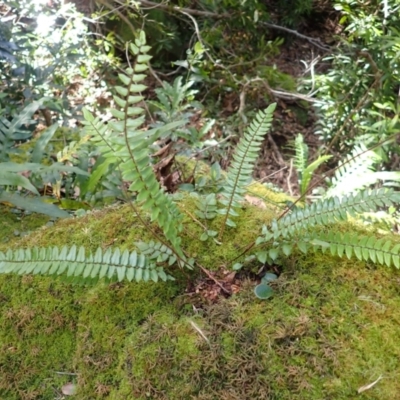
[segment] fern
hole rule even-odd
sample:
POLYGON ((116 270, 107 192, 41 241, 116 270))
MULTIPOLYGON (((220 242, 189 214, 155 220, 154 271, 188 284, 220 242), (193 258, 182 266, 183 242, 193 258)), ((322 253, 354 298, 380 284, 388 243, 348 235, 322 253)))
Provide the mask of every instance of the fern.
POLYGON ((340 199, 336 197, 322 200, 302 208, 297 208, 291 213, 278 220, 273 220, 270 227, 263 226, 262 235, 256 241, 256 245, 262 245, 263 249, 258 251, 256 255, 260 262, 264 263, 270 260, 275 261, 281 253, 286 256, 290 255, 295 245, 305 253, 312 247, 322 247, 323 251, 330 249, 331 254, 341 256, 345 254, 350 258, 354 253, 358 259, 366 261, 372 260, 374 262, 385 263, 390 266, 392 262, 397 268, 399 264, 398 252, 400 245, 392 245, 373 236, 369 237, 359 237, 353 234, 347 234, 343 235, 330 232, 326 234, 319 232, 317 234, 312 232, 312 228, 347 220, 349 215, 354 216, 358 214, 375 210, 379 207, 391 205, 400 201, 400 193, 385 189, 364 190, 356 194, 351 194, 340 199), (266 242, 269 247, 265 249, 266 242))
POLYGON ((75 246, 69 247, 65 246, 60 249, 58 247, 23 249, 19 249, 15 251, 0 252, 0 273, 14 273, 22 275, 30 274, 53 275, 64 275, 68 277, 76 277, 88 280, 96 280, 104 278, 111 280, 123 281, 125 279, 129 281, 135 280, 136 282, 153 280, 155 282, 162 280, 164 281, 174 279, 165 273, 164 269, 155 262, 151 261, 142 254, 139 254, 135 251, 130 252, 126 250, 121 253, 118 248, 113 251, 108 248, 104 253, 100 247, 93 253, 87 255, 83 247, 78 248, 75 246))
POLYGON ((219 237, 221 240, 226 225, 233 227, 237 225, 229 217, 238 215, 235 209, 241 207, 240 202, 244 200, 243 197, 246 191, 246 187, 251 179, 255 163, 257 160, 265 134, 267 133, 271 126, 272 118, 276 105, 275 103, 269 106, 265 111, 259 111, 256 116, 254 121, 250 125, 241 139, 234 153, 232 162, 228 171, 224 189, 221 194, 220 203, 225 207, 217 211, 225 216, 220 230, 219 237))
POLYGON ((357 191, 376 183, 379 178, 375 174, 374 166, 380 159, 378 155, 372 151, 367 151, 367 148, 361 144, 356 146, 350 155, 345 158, 341 166, 336 169, 334 177, 331 180, 332 187, 327 191, 326 195, 327 197, 340 196, 346 193, 357 191))
POLYGON ((295 139, 294 146, 295 152, 294 165, 298 173, 299 177, 300 180, 307 165, 309 152, 307 144, 304 141, 303 135, 299 134, 298 134, 295 139))
POLYGON ((356 215, 357 213, 368 212, 375 210, 381 206, 389 206, 400 201, 400 194, 390 189, 376 189, 372 190, 367 190, 360 192, 355 195, 351 194, 340 199, 337 197, 327 199, 316 202, 303 208, 297 208, 279 220, 273 220, 270 228, 265 231, 265 239, 268 240, 273 237, 275 239, 282 237, 292 236, 302 230, 310 228, 317 225, 321 226, 340 221, 344 221, 348 219, 348 215, 356 215))
POLYGON ((384 264, 389 267, 393 264, 396 268, 400 268, 400 257, 399 252, 400 248, 400 244, 393 244, 391 241, 384 238, 378 239, 373 236, 360 236, 353 233, 347 233, 343 234, 339 233, 330 232, 328 233, 318 233, 318 236, 310 239, 310 243, 315 247, 321 247, 323 252, 329 251, 334 256, 343 257, 345 254, 349 260, 354 254, 356 258, 362 261, 371 261, 374 263, 384 264))
POLYGON ((182 113, 192 106, 192 103, 194 96, 198 91, 189 88, 195 83, 192 79, 184 84, 182 82, 182 77, 177 77, 174 81, 173 85, 171 85, 167 82, 163 82, 163 87, 155 90, 159 101, 150 101, 149 103, 158 108, 164 121, 170 121, 176 119, 178 115, 182 113))
POLYGON ((320 156, 314 161, 308 165, 308 147, 304 140, 303 136, 300 134, 296 137, 294 145, 295 151, 294 165, 296 169, 298 174, 298 178, 300 189, 300 195, 303 196, 307 193, 310 182, 314 172, 319 166, 332 157, 330 156, 320 156))
MULTIPOLYGON (((150 58, 144 35, 142 31, 130 48, 135 57, 135 63, 118 76, 122 85, 115 87, 115 107, 110 110, 113 117, 108 123, 84 110, 85 125, 83 143, 87 138, 96 145, 100 154, 94 172, 88 181, 85 190, 90 191, 102 177, 116 170, 129 185, 129 190, 135 199, 131 204, 134 211, 154 239, 148 242, 135 242, 137 250, 133 252, 98 248, 95 253, 88 253, 82 246, 23 249, 0 253, 0 273, 59 275, 78 282, 103 279, 118 281, 153 281, 174 279, 164 271, 164 267, 170 267, 176 263, 191 268, 195 261, 185 254, 181 246, 182 216, 172 197, 166 194, 161 187, 154 172, 150 150, 155 142, 176 128, 185 124, 185 121, 175 121, 153 129, 141 128, 145 122, 142 92, 147 88, 143 83, 150 58), (146 218, 147 214, 160 229, 156 229, 146 218)), ((313 228, 335 223, 356 215, 392 205, 400 201, 400 194, 392 189, 363 190, 355 194, 333 196, 301 208, 296 208, 264 227, 255 244, 262 248, 255 254, 262 263, 276 260, 280 255, 289 256, 296 245, 304 254, 311 248, 317 248, 336 256, 356 257, 360 260, 376 262, 400 268, 400 244, 394 244, 389 240, 357 235, 352 233, 316 232, 313 228)), ((259 111, 237 146, 222 189, 219 185, 220 171, 213 166, 210 182, 215 183, 211 193, 196 198, 196 217, 203 219, 203 223, 193 218, 204 230, 199 240, 205 241, 211 238, 218 244, 217 232, 211 229, 209 223, 218 213, 223 215, 218 239, 222 238, 226 226, 236 226, 232 218, 238 215, 237 211, 242 205, 263 140, 271 125, 275 104, 271 104, 265 111, 259 111)), ((302 191, 306 190, 315 169, 328 158, 320 157, 308 166, 308 149, 300 135, 295 143, 296 149, 295 165, 299 172, 302 191)), ((166 86, 159 99, 166 113, 180 106, 182 99, 191 95, 190 87, 177 80, 173 86, 166 86)), ((339 186, 346 176, 357 177, 367 172, 372 173, 372 160, 366 159, 339 169, 335 182, 339 186)), ((8 168, 0 174, 0 185, 17 184, 29 190, 35 191, 29 181, 19 176, 11 163, 2 163, 8 168)), ((265 281, 263 287, 258 287, 258 296, 268 297, 271 293, 265 281)), ((59 156, 67 159, 78 146, 75 142, 59 156)), ((241 269, 241 263, 235 263, 233 269, 241 269)), ((61 165, 57 169, 72 168, 61 165)))
POLYGON ((117 107, 110 110, 115 119, 106 125, 100 118, 96 118, 88 111, 84 109, 86 132, 91 135, 92 139, 105 159, 107 166, 112 164, 120 169, 124 180, 131 182, 129 190, 137 193, 136 202, 142 210, 150 213, 151 221, 156 221, 162 230, 165 237, 173 247, 176 253, 181 259, 185 258, 180 246, 181 240, 178 233, 182 230, 181 222, 182 216, 175 204, 159 185, 153 170, 150 157, 150 145, 164 132, 182 125, 181 121, 166 124, 162 128, 150 130, 142 130, 138 128, 144 124, 144 109, 138 104, 144 100, 141 94, 147 87, 141 83, 147 75, 139 73, 148 70, 147 62, 152 57, 147 54, 151 47, 146 46, 145 35, 141 32, 140 38, 135 40, 135 44, 131 44, 130 48, 136 59, 134 66, 119 74, 119 78, 123 85, 115 87, 117 94, 113 97, 117 107))

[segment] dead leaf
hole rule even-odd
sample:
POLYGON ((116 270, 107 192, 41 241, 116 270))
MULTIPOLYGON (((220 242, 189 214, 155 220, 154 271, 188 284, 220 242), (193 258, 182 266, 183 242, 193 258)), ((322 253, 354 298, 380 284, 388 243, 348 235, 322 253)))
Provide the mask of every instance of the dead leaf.
POLYGON ((375 385, 382 379, 382 375, 380 375, 375 381, 369 384, 365 385, 361 387, 357 390, 357 393, 360 394, 365 391, 370 389, 375 385))
POLYGON ((236 275, 236 271, 234 271, 228 274, 223 278, 224 282, 231 283, 234 281, 236 275))
POLYGON ((77 390, 76 385, 72 383, 68 383, 64 385, 63 385, 61 389, 62 393, 63 394, 67 396, 71 396, 75 394, 76 394, 77 390))
POLYGON ((248 195, 243 196, 248 203, 261 209, 265 209, 267 208, 263 200, 257 197, 252 196, 248 195))
POLYGON ((154 157, 158 157, 165 156, 169 154, 169 151, 173 144, 172 140, 171 142, 166 145, 158 150, 158 151, 151 155, 154 157), (168 154, 165 154, 166 153, 168 154))

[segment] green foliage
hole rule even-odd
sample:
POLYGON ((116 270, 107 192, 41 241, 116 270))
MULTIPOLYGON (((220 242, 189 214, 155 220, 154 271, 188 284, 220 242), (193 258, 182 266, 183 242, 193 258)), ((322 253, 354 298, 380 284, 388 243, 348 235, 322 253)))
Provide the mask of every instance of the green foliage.
POLYGON ((399 269, 400 267, 400 255, 399 257, 400 244, 394 244, 389 240, 382 238, 378 239, 372 236, 362 236, 352 233, 337 233, 329 232, 327 233, 320 233, 311 237, 310 243, 316 247, 321 247, 323 252, 330 251, 331 255, 340 257, 347 256, 348 259, 352 258, 353 254, 361 261, 371 261, 375 263, 383 264, 389 267, 393 265, 399 269))
MULTIPOLYGON (((181 215, 173 201, 161 188, 153 170, 150 157, 150 145, 167 131, 180 126, 183 122, 179 121, 166 124, 161 128, 146 131, 138 129, 144 122, 144 109, 137 104, 144 99, 140 93, 146 89, 145 85, 141 84, 146 75, 141 73, 148 69, 147 63, 152 56, 146 55, 150 49, 146 44, 145 34, 141 32, 140 37, 129 46, 136 59, 134 66, 119 74, 119 79, 125 86, 116 86, 115 89, 118 95, 114 95, 114 101, 118 107, 110 110, 115 120, 105 124, 99 117, 95 118, 88 110, 84 110, 86 128, 85 133, 91 136, 91 141, 95 143, 104 158, 104 164, 115 169, 119 169, 124 180, 130 182, 129 190, 137 193, 136 202, 143 210, 150 213, 151 221, 155 221, 162 230, 165 237, 170 244, 182 262, 185 258, 180 247, 181 215)), ((108 170, 104 168, 104 173, 108 170)))
POLYGON ((191 123, 192 118, 198 113, 202 112, 202 106, 194 100, 198 90, 192 89, 195 82, 192 75, 190 75, 184 84, 182 76, 177 77, 174 81, 172 85, 167 82, 163 82, 163 87, 155 89, 157 100, 148 102, 151 107, 155 109, 154 116, 156 120, 152 126, 155 128, 164 126, 167 123, 178 121, 182 122, 182 126, 175 129, 164 132, 160 137, 162 143, 172 141, 173 150, 180 154, 184 154, 188 156, 205 147, 210 144, 208 140, 204 140, 204 136, 208 133, 216 121, 212 119, 206 120, 204 124, 199 130, 191 123))
POLYGON ((37 101, 39 102, 34 102, 28 105, 17 115, 10 121, 5 117, 0 116, 0 162, 10 161, 10 155, 18 153, 18 149, 15 147, 15 143, 29 139, 32 135, 32 131, 25 128, 33 123, 32 116, 39 108, 44 101, 37 101))
POLYGON ((20 156, 21 152, 15 144, 32 136, 32 132, 22 128, 30 124, 33 113, 40 107, 43 101, 35 101, 24 108, 21 113, 13 118, 11 122, 4 118, 0 119, 0 200, 4 202, 10 203, 17 207, 34 212, 42 213, 54 217, 68 217, 69 215, 66 211, 62 210, 51 204, 48 204, 38 197, 29 197, 23 196, 17 191, 22 189, 35 195, 39 196, 38 188, 42 188, 44 184, 52 183, 56 180, 60 180, 62 174, 67 172, 79 175, 88 175, 86 172, 76 167, 66 166, 60 163, 54 163, 50 166, 41 164, 44 156, 44 149, 48 142, 54 134, 59 125, 55 124, 44 131, 33 148, 31 153, 23 154, 24 158, 28 158, 26 163, 16 163, 9 160, 14 157, 20 156), (26 171, 29 171, 29 178, 21 174, 26 171))
POLYGON ((261 283, 257 285, 254 289, 254 292, 257 298, 265 300, 266 299, 270 298, 273 294, 273 290, 270 286, 269 283, 274 281, 278 279, 277 275, 273 273, 268 272, 261 278, 261 283))
MULTIPOLYGON (((361 3, 344 0, 336 1, 335 7, 342 15, 341 22, 344 26, 346 37, 342 37, 338 51, 326 58, 333 66, 327 73, 315 77, 314 86, 320 102, 317 107, 320 126, 317 133, 332 147, 351 150, 361 144, 369 147, 388 138, 399 131, 398 111, 399 55, 400 33, 398 29, 399 19, 397 0, 387 0, 383 11, 381 2, 361 3)), ((389 142, 380 149, 383 162, 394 154, 400 154, 397 143, 389 142)))
POLYGON ((292 252, 294 246, 298 247, 302 252, 306 253, 313 247, 322 247, 325 252, 328 248, 332 255, 337 255, 341 257, 345 254, 349 259, 353 253, 361 260, 383 263, 389 266, 393 264, 399 269, 399 245, 393 246, 389 241, 372 236, 359 237, 355 234, 337 234, 332 232, 325 234, 319 230, 315 232, 315 227, 321 227, 333 224, 340 221, 345 221, 351 216, 355 217, 360 213, 374 211, 383 206, 390 206, 400 201, 400 194, 390 189, 375 189, 362 191, 339 198, 335 197, 313 203, 302 208, 297 208, 279 219, 273 220, 270 226, 263 226, 263 235, 257 239, 256 244, 268 249, 258 251, 257 256, 261 263, 275 261, 280 255, 289 256, 292 252))
POLYGON ((182 117, 182 115, 186 110, 194 105, 193 102, 195 95, 198 91, 191 88, 195 82, 192 79, 185 83, 182 82, 183 80, 182 76, 178 76, 174 81, 172 85, 167 82, 163 82, 163 87, 155 90, 159 101, 150 101, 149 103, 156 107, 160 111, 157 111, 156 115, 160 116, 163 122, 175 120, 182 117))
MULTIPOLYGON (((109 110, 113 118, 106 122, 100 116, 96 117, 87 109, 83 110, 85 127, 82 138, 89 138, 101 155, 94 173, 87 182, 87 188, 93 188, 103 176, 118 170, 123 181, 128 183, 128 189, 134 199, 131 203, 132 209, 153 240, 146 242, 140 241, 135 243, 137 250, 130 252, 117 249, 104 252, 100 249, 87 255, 84 247, 25 249, 0 254, 0 272, 5 273, 9 272, 65 275, 79 281, 87 279, 136 280, 162 280, 171 279, 164 270, 177 263, 180 267, 192 268, 195 262, 182 248, 182 215, 172 196, 168 195, 160 185, 153 169, 151 154, 155 141, 173 137, 172 131, 180 128, 187 120, 178 118, 190 107, 183 102, 195 94, 190 90, 191 84, 184 84, 178 79, 158 92, 160 103, 155 103, 164 114, 163 121, 151 129, 142 129, 145 121, 142 92, 147 88, 143 83, 150 58, 145 36, 143 31, 129 47, 135 58, 133 65, 127 68, 118 75, 121 85, 115 86, 114 107, 109 110)), ((337 197, 331 197, 301 208, 295 208, 262 228, 262 234, 254 244, 258 246, 256 257, 262 264, 275 262, 281 257, 289 257, 296 245, 305 254, 312 248, 320 248, 334 255, 350 257, 354 255, 361 260, 377 262, 398 267, 400 263, 399 252, 400 246, 373 236, 344 235, 320 232, 324 227, 379 208, 392 206, 400 201, 400 195, 392 189, 375 189, 337 197)), ((271 126, 272 118, 276 104, 271 104, 266 110, 258 112, 238 143, 231 164, 225 176, 214 165, 211 178, 207 183, 216 186, 206 188, 206 182, 198 193, 193 193, 197 204, 196 216, 206 223, 197 222, 203 228, 199 241, 205 241, 211 238, 220 246, 226 226, 236 227, 232 217, 239 216, 263 140, 271 126), (220 229, 217 242, 217 232, 211 225, 218 214, 222 214, 218 222, 220 229)), ((308 166, 308 150, 300 135, 295 142, 296 154, 295 164, 300 173, 303 190, 307 190, 313 171, 329 157, 320 157, 308 166)), ((271 297, 270 275, 266 275, 255 292, 259 298, 271 297)), ((38 160, 43 146, 50 135, 45 135, 34 154, 38 160)), ((339 169, 338 177, 356 169, 353 164, 347 170, 339 169)), ((73 147, 67 149, 59 156, 67 157, 73 147)), ((243 266, 237 262, 233 267, 236 271, 243 266)), ((368 165, 368 161, 362 160, 361 165, 368 165)), ((30 183, 22 180, 27 189, 30 183)))
MULTIPOLYGON (((55 154, 49 154, 54 150, 52 141, 62 121, 67 124, 66 117, 72 120, 77 117, 75 108, 69 104, 70 93, 71 88, 93 107, 93 95, 98 85, 105 84, 96 76, 101 66, 106 66, 109 60, 100 53, 96 53, 89 43, 88 27, 82 16, 71 8, 70 4, 61 5, 59 1, 55 0, 51 6, 35 4, 29 1, 24 0, 19 2, 10 1, 2 8, 1 13, 7 13, 7 22, 12 20, 16 23, 1 23, 0 41, 4 44, 0 48, 0 155, 1 171, 0 196, 2 200, 27 210, 45 213, 52 216, 65 217, 70 214, 46 202, 52 200, 26 196, 28 191, 36 195, 43 187, 52 186, 53 192, 59 196, 62 185, 66 198, 79 185, 83 183, 90 169, 89 152, 79 152, 86 157, 86 164, 79 159, 80 163, 65 159, 48 166, 55 154), (42 113, 49 127, 44 131, 39 131, 42 113), (10 161, 20 161, 20 169, 15 170, 15 166, 6 165, 10 161), (20 23, 15 22, 22 15, 28 22, 20 23), (82 77, 86 81, 82 85, 82 77)), ((73 205, 70 200, 69 205, 76 209, 78 202, 73 205)), ((72 138, 64 137, 64 141, 68 143, 72 138)))
POLYGON ((326 196, 340 196, 349 192, 356 192, 372 185, 376 185, 379 181, 383 181, 387 185, 400 181, 400 174, 396 171, 375 171, 375 166, 382 161, 381 157, 373 151, 369 150, 362 144, 355 146, 350 154, 346 156, 341 164, 335 171, 334 175, 330 181, 331 187, 326 191, 326 196))
POLYGON ((81 96, 93 105, 93 95, 98 84, 93 77, 98 70, 114 62, 112 58, 106 56, 101 52, 97 52, 90 46, 88 27, 81 14, 77 13, 69 4, 54 0, 52 5, 40 4, 34 4, 28 0, 16 2, 9 2, 2 11, 15 21, 22 15, 31 22, 25 23, 15 23, 8 25, 11 38, 11 43, 14 47, 12 60, 2 58, 0 52, 0 86, 3 93, 0 99, 0 106, 4 107, 5 113, 11 116, 19 112, 20 105, 47 97, 47 107, 56 112, 70 114, 74 111, 68 100, 68 87, 76 82, 78 76, 85 79, 85 84, 77 86, 81 96))
MULTIPOLYGON (((78 282, 96 281, 103 278, 121 281, 125 278, 129 281, 153 281, 174 279, 166 274, 162 266, 157 265, 153 252, 150 258, 133 251, 129 253, 126 249, 122 254, 118 248, 113 251, 109 248, 105 251, 99 248, 93 253, 86 254, 83 247, 78 248, 74 245, 70 248, 65 246, 61 249, 55 247, 43 248, 21 249, 4 253, 0 252, 0 273, 7 273, 11 272, 23 275, 29 274, 54 275, 64 275, 72 281, 78 276, 78 282)), ((163 259, 157 262, 167 261, 163 259)))
POLYGON ((273 112, 276 106, 275 102, 269 106, 265 111, 259 111, 256 116, 255 120, 251 123, 241 139, 233 155, 232 162, 227 173, 227 178, 219 201, 223 207, 217 211, 225 217, 221 228, 219 237, 222 238, 225 226, 226 225, 233 227, 236 225, 231 218, 238 215, 236 209, 241 207, 240 202, 243 201, 243 197, 246 192, 246 187, 250 182, 255 164, 257 160, 265 134, 267 133, 271 126, 273 112))
POLYGON ((308 147, 304 141, 304 137, 299 133, 295 140, 294 144, 295 152, 294 165, 297 171, 299 184, 300 188, 300 195, 303 196, 307 193, 314 171, 322 164, 332 157, 330 156, 320 156, 312 163, 308 164, 308 147))

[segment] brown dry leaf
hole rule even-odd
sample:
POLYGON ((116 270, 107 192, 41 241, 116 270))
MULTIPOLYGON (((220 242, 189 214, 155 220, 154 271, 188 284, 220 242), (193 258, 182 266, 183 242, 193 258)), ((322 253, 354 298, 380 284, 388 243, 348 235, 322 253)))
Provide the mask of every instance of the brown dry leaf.
POLYGON ((164 155, 164 153, 168 153, 166 155, 170 154, 169 153, 169 149, 172 147, 173 143, 172 141, 166 145, 158 150, 158 151, 151 155, 154 157, 160 157, 164 155))
POLYGON ((231 283, 234 281, 236 275, 236 271, 234 271, 226 275, 223 279, 224 282, 231 283))
POLYGON ((243 196, 248 203, 261 209, 265 209, 267 208, 263 200, 257 197, 252 196, 248 195, 243 196))
POLYGON ((160 171, 171 165, 175 156, 174 154, 169 155, 169 156, 162 159, 152 167, 156 171, 160 171))
POLYGON ((361 387, 357 390, 357 393, 360 394, 365 391, 370 389, 374 386, 382 379, 382 375, 380 375, 375 381, 369 384, 365 385, 361 387))
POLYGON ((240 290, 240 286, 233 284, 232 283, 231 288, 232 294, 237 294, 240 290))

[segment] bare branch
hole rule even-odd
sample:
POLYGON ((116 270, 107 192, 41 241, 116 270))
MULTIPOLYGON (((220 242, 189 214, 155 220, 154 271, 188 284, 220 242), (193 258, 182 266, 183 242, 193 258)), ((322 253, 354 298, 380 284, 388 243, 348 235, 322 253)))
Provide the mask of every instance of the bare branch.
MULTIPOLYGON (((229 18, 232 16, 228 13, 219 14, 217 13, 211 12, 173 6, 167 5, 169 4, 158 3, 148 0, 140 0, 139 3, 147 7, 157 7, 169 11, 174 11, 192 15, 193 16, 199 16, 212 18, 217 19, 229 18)), ((322 43, 320 39, 307 36, 300 33, 294 30, 281 26, 267 22, 260 21, 260 23, 267 27, 271 29, 280 30, 289 33, 307 41, 324 51, 329 51, 330 47, 322 43)))
POLYGON ((231 16, 229 13, 219 14, 211 12, 179 7, 177 6, 173 6, 161 3, 157 3, 152 1, 146 0, 141 0, 137 2, 143 5, 143 6, 150 7, 160 8, 169 11, 175 11, 188 14, 197 16, 208 17, 216 19, 228 18, 231 16))
POLYGON ((272 29, 279 30, 289 33, 307 41, 324 51, 329 51, 332 49, 324 44, 323 44, 319 38, 313 38, 302 34, 294 30, 281 26, 266 22, 260 22, 260 23, 272 29))

